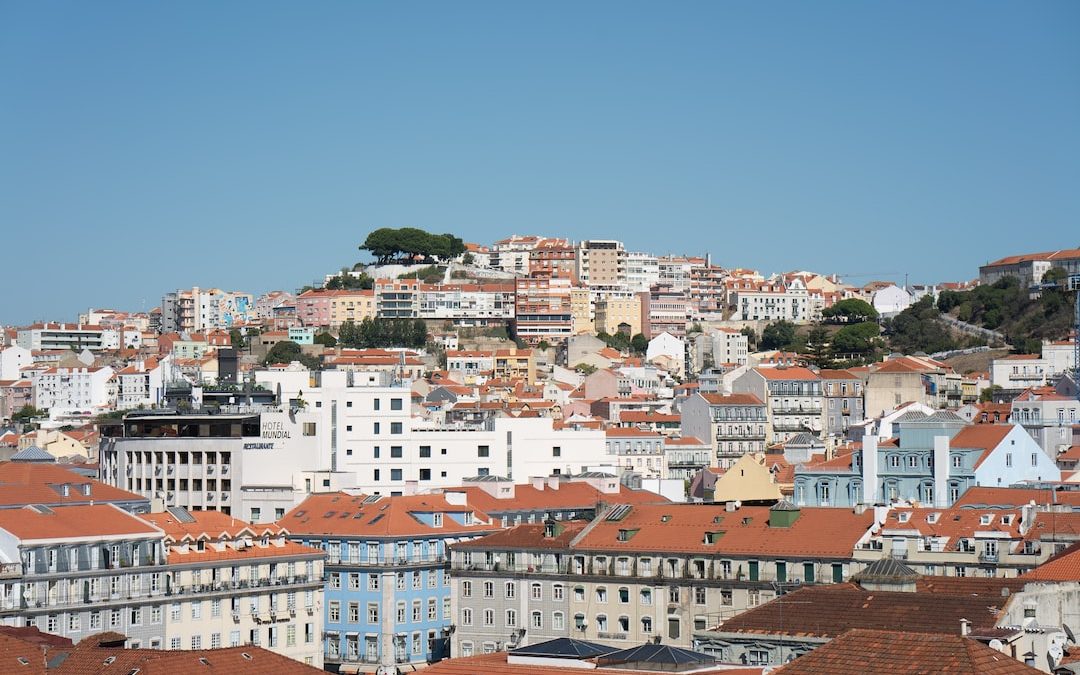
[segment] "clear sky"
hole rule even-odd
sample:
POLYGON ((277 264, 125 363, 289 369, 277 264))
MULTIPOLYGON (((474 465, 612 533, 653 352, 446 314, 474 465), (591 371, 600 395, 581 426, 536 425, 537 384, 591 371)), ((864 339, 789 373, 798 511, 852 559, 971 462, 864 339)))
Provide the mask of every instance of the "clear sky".
POLYGON ((73 318, 90 305, 149 310, 166 290, 195 285, 245 290, 292 289, 363 257, 356 247, 374 227, 415 226, 484 243, 516 232, 623 240, 631 250, 714 255, 714 261, 772 272, 798 268, 882 277, 909 272, 912 282, 972 278, 981 263, 1007 254, 1080 245, 1080 2, 912 1, 462 2, 15 2, 0 2, 0 242, 5 268, 0 323, 73 318))

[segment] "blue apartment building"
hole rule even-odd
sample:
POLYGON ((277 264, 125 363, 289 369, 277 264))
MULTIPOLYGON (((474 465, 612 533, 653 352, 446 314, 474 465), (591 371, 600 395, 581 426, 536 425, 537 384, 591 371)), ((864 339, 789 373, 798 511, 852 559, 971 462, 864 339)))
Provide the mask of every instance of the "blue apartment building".
POLYGON ((466 503, 465 494, 379 497, 338 493, 312 494, 279 523, 290 532, 290 539, 325 550, 324 663, 328 668, 343 673, 374 672, 374 667, 433 662, 447 657, 452 619, 448 547, 455 542, 482 536, 501 528, 466 503))
POLYGON ((827 461, 796 467, 793 499, 797 505, 851 507, 861 504, 890 504, 900 501, 917 502, 925 506, 944 508, 952 505, 971 486, 1001 487, 1026 482, 1059 481, 1060 472, 1055 463, 1020 425, 970 424, 951 412, 939 411, 929 414, 911 411, 898 418, 893 425, 898 432, 894 438, 882 440, 873 435, 864 437, 862 449, 827 461))

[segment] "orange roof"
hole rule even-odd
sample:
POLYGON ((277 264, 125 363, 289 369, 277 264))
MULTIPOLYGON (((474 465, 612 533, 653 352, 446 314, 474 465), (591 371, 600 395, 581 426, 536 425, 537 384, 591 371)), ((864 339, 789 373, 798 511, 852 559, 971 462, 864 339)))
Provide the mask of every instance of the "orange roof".
POLYGON ((816 380, 820 379, 818 374, 804 367, 778 368, 755 368, 754 370, 767 380, 816 380))
POLYGON ((607 437, 627 437, 650 438, 658 439, 663 437, 659 432, 645 430, 634 427, 623 427, 621 428, 610 428, 605 431, 607 437))
POLYGON ((0 506, 7 506, 31 504, 60 505, 112 502, 146 502, 144 497, 89 478, 56 464, 21 462, 0 462, 0 506), (68 496, 63 496, 62 485, 69 485, 68 496), (84 494, 88 485, 90 494, 84 494))
POLYGON ((317 675, 323 671, 287 657, 255 646, 234 647, 204 650, 129 649, 122 647, 101 647, 92 635, 81 641, 78 645, 59 666, 47 672, 59 675, 98 675, 102 673, 111 673, 147 675, 173 675, 177 673, 212 673, 216 675, 264 675, 269 672, 278 675, 317 675))
POLYGON ((64 506, 43 512, 33 507, 0 510, 0 528, 23 540, 38 540, 92 537, 116 535, 148 535, 161 534, 157 528, 112 504, 64 506))
POLYGON ((953 506, 974 505, 1022 506, 1032 501, 1039 505, 1062 504, 1067 504, 1075 507, 1080 505, 1080 491, 1002 487, 985 487, 978 486, 968 488, 953 506))
POLYGON ((708 446, 709 444, 693 436, 685 436, 683 437, 669 438, 665 440, 665 447, 680 446, 708 446))
POLYGON ((802 508, 792 526, 787 528, 769 528, 769 507, 746 506, 729 513, 723 505, 699 504, 647 504, 634 506, 626 516, 617 521, 600 520, 577 544, 579 549, 634 552, 645 551, 682 551, 705 554, 742 555, 794 555, 823 558, 849 558, 856 543, 868 530, 873 523, 873 513, 856 514, 851 511, 826 508, 802 508), (620 542, 619 530, 639 530, 632 536, 620 542), (707 532, 724 533, 711 544, 705 542, 707 532))
POLYGON ((1080 581, 1080 543, 1074 544, 1064 551, 1024 575, 1023 580, 1050 581, 1080 581))
POLYGON ((470 505, 456 505, 449 503, 443 495, 422 495, 383 497, 375 502, 365 504, 366 495, 354 495, 339 492, 312 494, 283 518, 279 524, 293 534, 319 534, 343 536, 383 536, 470 533, 482 534, 497 528, 487 523, 490 518, 470 505), (442 527, 427 525, 414 515, 422 513, 460 514, 463 520, 466 513, 473 514, 472 524, 466 525, 452 517, 444 518, 442 527))
POLYGON ((972 639, 954 635, 902 632, 893 629, 883 630, 853 629, 772 672, 776 675, 862 675, 867 672, 867 663, 874 663, 873 672, 883 675, 897 675, 913 673, 937 674, 942 673, 993 675, 1033 675, 1041 671, 972 639))

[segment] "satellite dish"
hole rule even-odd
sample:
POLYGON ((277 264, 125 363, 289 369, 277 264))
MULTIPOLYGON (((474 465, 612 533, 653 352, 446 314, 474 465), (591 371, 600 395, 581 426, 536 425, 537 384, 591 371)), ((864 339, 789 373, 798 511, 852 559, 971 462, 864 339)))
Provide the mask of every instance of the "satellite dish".
POLYGON ((1063 647, 1059 644, 1052 644, 1048 649, 1048 655, 1053 659, 1055 663, 1059 662, 1063 657, 1063 647))
POLYGON ((998 639, 993 639, 989 641, 988 646, 993 649, 999 651, 1004 651, 1003 647, 1004 647, 1003 643, 998 639))

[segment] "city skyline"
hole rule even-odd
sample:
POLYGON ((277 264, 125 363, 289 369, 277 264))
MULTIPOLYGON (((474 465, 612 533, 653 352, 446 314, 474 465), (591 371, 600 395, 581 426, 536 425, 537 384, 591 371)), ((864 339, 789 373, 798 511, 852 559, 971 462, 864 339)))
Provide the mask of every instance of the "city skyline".
POLYGON ((800 5, 686 4, 675 10, 632 4, 556 5, 538 9, 480 4, 467 6, 326 5, 313 12, 283 5, 163 6, 118 3, 95 7, 59 3, 7 9, 0 58, 11 65, 10 102, 1 112, 0 214, 9 250, 25 251, 11 271, 28 282, 0 310, 4 323, 71 316, 93 304, 150 310, 164 291, 195 285, 260 291, 296 287, 365 257, 355 248, 372 228, 409 225, 485 243, 514 233, 623 240, 629 250, 713 256, 714 262, 774 272, 805 269, 927 282, 973 278, 980 264, 1017 251, 1076 247, 1080 135, 1070 119, 1080 100, 1071 30, 1080 9, 1070 3, 870 6, 847 3, 800 5), (36 275, 32 260, 48 255, 49 273, 36 275))

